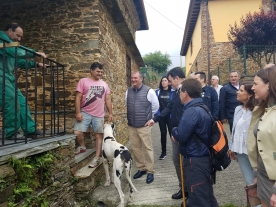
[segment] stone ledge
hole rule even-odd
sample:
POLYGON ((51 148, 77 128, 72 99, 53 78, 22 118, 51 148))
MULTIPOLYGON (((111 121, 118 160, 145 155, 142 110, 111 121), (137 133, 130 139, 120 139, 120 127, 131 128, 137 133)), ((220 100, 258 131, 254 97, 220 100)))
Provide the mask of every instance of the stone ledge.
POLYGON ((37 154, 57 148, 61 146, 63 146, 70 145, 75 139, 75 135, 73 134, 67 134, 69 135, 65 135, 57 137, 49 138, 29 143, 25 144, 19 144, 11 145, 3 147, 0 148, 0 164, 2 164, 7 163, 11 156, 12 157, 17 158, 17 159, 37 154))
POLYGON ((100 167, 103 161, 103 158, 100 158, 100 162, 98 166, 94 168, 90 168, 88 167, 89 163, 77 171, 74 176, 76 178, 83 179, 88 177, 91 176, 92 173, 99 167, 100 167))
POLYGON ((86 149, 86 152, 78 154, 79 155, 75 155, 75 160, 74 158, 75 164, 76 164, 82 161, 91 155, 97 150, 94 149, 86 149))

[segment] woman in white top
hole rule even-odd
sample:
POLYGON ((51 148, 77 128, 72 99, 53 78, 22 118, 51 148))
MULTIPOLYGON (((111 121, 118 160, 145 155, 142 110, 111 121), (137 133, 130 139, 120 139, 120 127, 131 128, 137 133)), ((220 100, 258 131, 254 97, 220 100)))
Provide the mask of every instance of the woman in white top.
POLYGON ((252 89, 253 83, 251 84, 247 83, 243 83, 240 87, 239 91, 237 91, 237 100, 241 102, 241 105, 237 106, 235 109, 233 125, 230 143, 230 149, 229 153, 232 160, 237 160, 247 185, 252 185, 254 182, 254 177, 253 172, 248 156, 246 142, 248 135, 248 131, 252 115, 252 111, 255 104, 254 93, 252 89))

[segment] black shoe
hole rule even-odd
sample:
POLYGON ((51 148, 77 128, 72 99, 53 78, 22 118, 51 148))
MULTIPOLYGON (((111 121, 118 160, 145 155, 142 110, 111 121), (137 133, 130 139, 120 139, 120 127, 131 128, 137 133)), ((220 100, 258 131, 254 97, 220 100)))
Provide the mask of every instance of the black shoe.
POLYGON ((137 179, 141 177, 146 174, 147 174, 147 171, 142 171, 138 170, 138 171, 133 177, 133 179, 137 179))
POLYGON ((148 173, 146 181, 147 185, 148 184, 152 183, 154 180, 154 175, 152 173, 148 173))
POLYGON ((172 199, 181 199, 182 197, 182 191, 181 188, 178 192, 172 195, 172 199))
POLYGON ((166 157, 166 153, 162 152, 159 158, 159 160, 164 160, 166 157))
POLYGON ((25 140, 25 136, 22 135, 18 132, 17 132, 12 135, 8 137, 5 138, 8 140, 15 140, 13 139, 20 140, 25 140))
POLYGON ((26 135, 28 139, 29 138, 33 138, 32 139, 36 138, 40 138, 43 137, 43 133, 41 131, 37 130, 33 132, 26 135))

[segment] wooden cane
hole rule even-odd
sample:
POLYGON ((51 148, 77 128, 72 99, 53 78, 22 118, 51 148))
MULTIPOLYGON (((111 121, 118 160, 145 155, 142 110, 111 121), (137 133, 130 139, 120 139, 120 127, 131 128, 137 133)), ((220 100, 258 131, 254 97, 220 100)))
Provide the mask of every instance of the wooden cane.
POLYGON ((180 158, 180 165, 181 179, 182 193, 183 206, 186 207, 185 194, 185 184, 184 186, 185 181, 183 169, 183 158, 181 154, 179 154, 180 158))

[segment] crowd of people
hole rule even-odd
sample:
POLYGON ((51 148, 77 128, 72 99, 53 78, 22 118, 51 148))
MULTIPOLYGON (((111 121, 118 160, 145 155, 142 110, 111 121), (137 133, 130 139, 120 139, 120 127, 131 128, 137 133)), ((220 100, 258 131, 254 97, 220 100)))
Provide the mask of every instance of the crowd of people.
MULTIPOLYGON (((180 171, 185 170, 185 181, 186 185, 184 189, 187 206, 208 206, 213 207, 218 205, 213 193, 211 177, 211 171, 210 160, 207 148, 202 142, 200 147, 193 137, 195 134, 203 139, 208 140, 211 132, 211 121, 206 111, 197 105, 202 104, 207 106, 214 118, 220 119, 222 123, 229 123, 231 136, 229 140, 229 156, 238 163, 246 184, 247 201, 249 206, 261 206, 265 207, 276 206, 276 122, 275 118, 276 108, 276 81, 272 82, 276 77, 276 66, 273 64, 268 64, 256 74, 254 81, 248 82, 240 82, 240 74, 236 71, 229 72, 229 82, 223 86, 219 85, 219 77, 213 76, 211 80, 211 86, 207 86, 206 81, 206 76, 204 72, 198 72, 191 75, 189 79, 185 80, 185 76, 180 70, 180 68, 173 68, 168 72, 167 77, 163 77, 160 81, 160 86, 156 93, 162 109, 155 114, 154 118, 148 121, 145 126, 150 126, 166 117, 171 119, 166 128, 171 131, 170 135, 172 142, 173 160, 180 187, 181 179, 180 171), (183 169, 180 169, 179 160, 179 152, 183 157, 183 169), (167 85, 163 83, 167 78, 172 88, 169 92, 167 85), (166 91, 166 97, 160 96, 162 90, 166 91), (167 103, 167 107, 164 107, 164 103, 167 103)), ((160 126, 162 154, 164 150, 164 137, 166 125, 160 126)), ((173 200, 182 198, 182 188, 178 192, 172 195, 173 200)))
MULTIPOLYGON (((208 142, 211 134, 212 119, 200 105, 205 104, 214 118, 219 119, 223 123, 229 123, 231 133, 229 154, 232 160, 237 160, 248 190, 250 185, 255 187, 259 201, 255 206, 267 207, 271 206, 276 207, 276 80, 276 65, 268 64, 255 75, 254 82, 246 82, 240 83, 240 74, 236 71, 230 71, 229 76, 229 82, 223 86, 219 85, 219 77, 215 76, 211 77, 211 86, 207 86, 207 78, 205 72, 196 72, 185 80, 185 75, 181 68, 177 67, 170 70, 167 75, 161 78, 159 88, 155 91, 151 88, 143 84, 143 75, 138 71, 132 73, 131 80, 132 86, 125 92, 125 99, 127 111, 128 130, 135 162, 138 172, 133 176, 135 180, 147 174, 146 183, 150 185, 154 180, 154 155, 151 134, 152 126, 158 121, 161 134, 161 151, 160 160, 164 160, 167 155, 167 131, 170 137, 172 146, 172 157, 178 181, 179 190, 172 195, 172 199, 180 199, 185 196, 187 206, 194 207, 202 206, 211 207, 216 207, 218 204, 213 192, 211 176, 211 165, 208 146, 201 142, 196 144, 195 135, 208 142), (184 189, 181 188, 181 179, 185 179, 186 185, 184 189), (181 171, 185 171, 185 178, 181 177, 181 171), (180 162, 180 153, 183 158, 183 166, 180 162)), ((99 165, 99 158, 101 154, 105 111, 105 105, 108 112, 108 121, 113 122, 113 114, 111 100, 111 91, 107 84, 102 80, 103 66, 95 61, 90 68, 90 77, 81 79, 77 84, 75 101, 76 117, 74 129, 77 146, 74 154, 79 154, 86 151, 83 134, 91 124, 95 134, 96 144, 96 155, 88 166, 93 168, 99 165)), ((31 116, 24 97, 18 88, 17 97, 15 97, 15 78, 13 74, 15 61, 17 55, 17 65, 26 65, 23 58, 27 55, 20 49, 6 48, 7 64, 5 78, 5 92, 6 109, 4 113, 6 118, 5 127, 6 138, 12 138, 17 137, 17 130, 21 127, 27 136, 39 135, 31 116), (9 103, 9 99, 18 99, 18 110, 14 110, 14 105, 9 103), (8 119, 13 120, 17 119, 17 123, 8 119), (23 120, 22 117, 29 117, 23 120)), ((17 23, 8 24, 4 31, 0 31, 0 37, 9 42, 19 42, 23 35, 23 30, 17 23)), ((37 54, 45 58, 46 54, 33 51, 30 55, 37 54)), ((30 67, 37 65, 43 67, 41 63, 30 62, 30 67)), ((2 83, 3 77, 0 79, 0 90, 2 90, 2 83)), ((0 105, 2 106, 2 96, 0 96, 0 105)), ((4 70, 0 64, 0 70, 4 70)))

